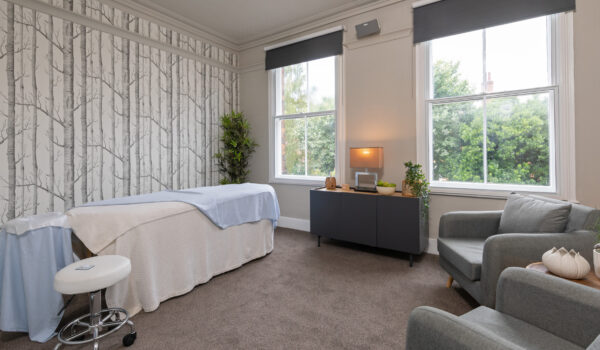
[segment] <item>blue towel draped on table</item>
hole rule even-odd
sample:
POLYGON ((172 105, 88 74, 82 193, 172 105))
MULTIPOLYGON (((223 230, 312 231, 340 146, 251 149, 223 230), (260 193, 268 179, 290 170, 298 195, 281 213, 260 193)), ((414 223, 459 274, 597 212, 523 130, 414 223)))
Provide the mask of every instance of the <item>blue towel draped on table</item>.
POLYGON ((71 230, 68 226, 65 215, 57 213, 53 213, 17 219, 5 224, 0 231, 0 330, 10 332, 28 332, 31 340, 39 342, 45 342, 53 337, 56 329, 62 317, 63 300, 62 295, 54 290, 53 285, 54 275, 62 268, 73 262, 73 256, 71 242, 71 230))
POLYGON ((268 185, 245 183, 218 186, 204 187, 182 190, 170 190, 134 196, 117 198, 84 204, 83 206, 102 206, 136 204, 160 202, 183 202, 194 206, 209 218, 214 224, 223 229, 232 226, 268 219, 275 225, 279 218, 280 210, 274 189, 268 185))

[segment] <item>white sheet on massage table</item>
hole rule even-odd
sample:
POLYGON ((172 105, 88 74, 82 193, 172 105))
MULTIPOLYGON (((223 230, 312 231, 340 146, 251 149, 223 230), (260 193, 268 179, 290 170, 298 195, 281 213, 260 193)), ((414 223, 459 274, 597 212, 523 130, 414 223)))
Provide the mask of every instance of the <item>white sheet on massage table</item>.
MULTIPOLYGON (((169 209, 164 209, 165 203, 152 203, 131 205, 137 213, 145 211, 137 206, 145 206, 149 210, 155 209, 158 204, 162 206, 164 211, 171 214, 151 221, 136 224, 99 252, 98 255, 117 254, 131 258, 132 270, 129 278, 106 290, 106 299, 108 307, 124 307, 132 316, 142 310, 149 312, 156 310, 162 301, 191 291, 196 285, 207 282, 214 276, 234 269, 250 261, 266 255, 272 251, 274 230, 272 222, 268 220, 221 229, 214 225, 205 215, 189 204, 168 202, 169 209)), ((97 226, 100 220, 119 220, 121 216, 130 215, 120 205, 118 210, 114 210, 112 217, 93 214, 93 210, 99 207, 82 208, 84 212, 79 211, 79 222, 85 222, 87 226, 97 226)), ((76 236, 78 225, 73 225, 76 236)), ((102 207, 107 211, 112 207, 102 207)))

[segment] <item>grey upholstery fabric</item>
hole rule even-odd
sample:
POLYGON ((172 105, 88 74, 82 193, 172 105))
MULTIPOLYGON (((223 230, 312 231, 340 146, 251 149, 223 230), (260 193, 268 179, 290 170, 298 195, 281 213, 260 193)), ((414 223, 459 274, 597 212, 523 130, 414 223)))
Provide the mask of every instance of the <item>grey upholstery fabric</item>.
POLYGON ((438 241, 438 250, 444 257, 447 261, 453 265, 472 281, 479 280, 481 276, 481 268, 485 239, 461 238, 440 238, 438 241))
POLYGON ((496 310, 485 307, 480 307, 459 317, 431 307, 418 307, 411 313, 407 329, 406 350, 460 349, 583 349, 591 344, 600 331, 600 323, 596 321, 600 318, 600 292, 594 289, 578 285, 572 282, 531 270, 520 268, 508 268, 502 273, 498 287, 498 298, 496 310))
POLYGON ((502 273, 498 286, 498 292, 496 304, 497 311, 514 317, 583 347, 589 346, 600 333, 600 291, 595 289, 580 285, 554 276, 538 273, 520 268, 508 268, 502 273))
POLYGON ((440 219, 439 230, 439 238, 486 238, 497 233, 502 213, 502 211, 490 211, 464 212, 458 211, 443 214, 440 219))
POLYGON ((537 199, 530 196, 525 196, 514 194, 509 197, 505 205, 504 211, 501 217, 498 233, 519 233, 552 232, 564 232, 571 209, 571 204, 566 202, 556 203, 537 199))
MULTIPOLYGON (((496 285, 501 272, 507 267, 514 266, 524 267, 532 262, 540 261, 543 253, 553 247, 563 247, 576 250, 592 264, 592 247, 595 241, 596 233, 586 230, 574 229, 581 226, 588 227, 597 220, 600 211, 593 208, 573 203, 566 229, 568 233, 513 233, 497 234, 503 211, 457 212, 453 212, 442 215, 439 228, 438 249, 440 253, 440 265, 466 290, 481 304, 491 307, 495 306, 496 285), (483 250, 480 272, 470 264, 477 261, 474 257, 475 252, 472 246, 462 249, 455 243, 450 250, 447 239, 461 239, 465 240, 486 239, 483 250), (472 279, 479 275, 478 281, 472 279)), ((538 196, 527 196, 540 199, 550 204, 564 205, 566 202, 538 196)))
POLYGON ((516 266, 524 267, 530 263, 541 260, 542 254, 553 247, 563 247, 577 251, 592 264, 593 260, 592 250, 595 240, 595 233, 590 231, 577 231, 569 233, 542 233, 526 234, 522 233, 506 234, 500 234, 492 236, 486 240, 483 253, 481 279, 481 287, 482 305, 494 307, 497 281, 502 271, 507 267, 516 266))
POLYGON ((600 350, 600 335, 585 349, 588 350, 600 350))
POLYGON ((576 349, 581 349, 581 347, 542 329, 506 314, 502 313, 490 308, 482 306, 461 316, 461 318, 488 330, 500 337, 507 340, 515 345, 527 349, 559 349, 563 350, 576 349))
POLYGON ((441 349, 448 350, 480 349, 501 350, 516 349, 512 343, 477 325, 444 311, 425 306, 421 306, 413 310, 410 316, 407 328, 406 345, 406 350, 437 350, 441 349))
POLYGON ((454 265, 449 262, 440 254, 439 259, 440 265, 449 275, 453 277, 455 281, 475 299, 478 303, 483 304, 483 300, 481 295, 482 289, 480 280, 473 281, 456 268, 454 265))
MULTIPOLYGON (((600 217, 600 210, 587 206, 579 204, 572 203, 572 208, 569 216, 567 225, 564 232, 571 232, 577 230, 587 230, 592 228, 596 222, 600 217)), ((551 198, 535 195, 529 195, 529 197, 553 203, 563 204, 567 202, 551 198)))

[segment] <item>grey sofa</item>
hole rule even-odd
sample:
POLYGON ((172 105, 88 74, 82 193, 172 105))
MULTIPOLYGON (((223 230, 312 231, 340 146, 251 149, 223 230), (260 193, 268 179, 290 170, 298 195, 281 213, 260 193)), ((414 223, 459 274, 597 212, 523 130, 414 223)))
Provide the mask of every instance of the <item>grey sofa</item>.
MULTIPOLYGON (((543 253, 553 247, 575 249, 592 264, 592 251, 597 235, 589 229, 596 221, 600 215, 600 211, 590 207, 573 203, 563 232, 531 233, 509 233, 497 234, 503 211, 455 212, 446 213, 440 218, 438 246, 440 264, 449 274, 448 288, 455 279, 462 287, 482 305, 493 307, 495 302, 496 285, 501 272, 507 267, 514 266, 524 267, 530 263, 540 261, 543 253)), ((564 205, 565 202, 538 196, 528 196, 536 199, 564 205)))
POLYGON ((548 350, 557 349, 596 349, 600 342, 600 291, 536 271, 513 267, 505 270, 500 276, 495 310, 484 306, 479 307, 461 316, 457 316, 435 308, 423 306, 413 310, 408 321, 406 350, 423 350, 444 349, 448 350, 467 349, 540 349, 548 350))

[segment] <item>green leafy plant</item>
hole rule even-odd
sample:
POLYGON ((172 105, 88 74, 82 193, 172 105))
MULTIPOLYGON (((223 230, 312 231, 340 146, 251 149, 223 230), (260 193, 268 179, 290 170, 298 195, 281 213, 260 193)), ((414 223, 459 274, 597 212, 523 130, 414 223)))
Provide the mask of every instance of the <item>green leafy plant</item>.
POLYGON ((396 187, 396 184, 394 183, 384 182, 380 180, 377 182, 377 186, 384 187, 396 187))
POLYGON ((595 248, 600 249, 600 218, 598 218, 595 223, 592 227, 591 229, 595 232, 597 233, 597 243, 595 246, 595 248))
POLYGON ((426 210, 429 208, 430 194, 429 184, 422 169, 422 165, 413 163, 409 161, 404 164, 406 168, 405 177, 405 184, 410 187, 412 192, 416 197, 420 197, 423 199, 426 210))
POLYGON ((257 144, 250 136, 250 125, 241 112, 237 113, 234 111, 221 117, 221 127, 223 131, 223 136, 221 137, 222 149, 214 155, 218 162, 219 171, 224 177, 220 182, 223 184, 237 184, 245 182, 249 172, 248 167, 250 156, 255 150, 257 144))

